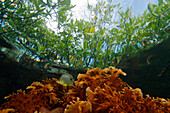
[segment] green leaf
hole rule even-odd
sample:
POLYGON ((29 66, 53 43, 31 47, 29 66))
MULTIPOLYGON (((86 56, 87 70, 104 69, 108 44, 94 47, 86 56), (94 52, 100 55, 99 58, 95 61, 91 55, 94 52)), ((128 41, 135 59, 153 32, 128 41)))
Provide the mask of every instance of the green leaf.
POLYGON ((152 12, 152 15, 156 17, 159 17, 157 16, 159 15, 154 12, 152 12))
POLYGON ((105 31, 104 29, 101 29, 100 34, 103 35, 104 35, 105 31))
POLYGON ((41 46, 40 50, 38 51, 41 52, 45 50, 45 46, 41 46))
POLYGON ((130 8, 128 7, 125 13, 126 15, 130 14, 130 8))
POLYGON ((103 10, 99 9, 99 13, 101 13, 101 11, 103 10))
POLYGON ((104 1, 103 6, 105 5, 106 1, 104 1))
POLYGON ((160 6, 164 3, 163 0, 158 0, 158 5, 160 6))
POLYGON ((95 27, 91 27, 90 32, 90 33, 94 33, 95 29, 95 27))
POLYGON ((42 0, 38 0, 38 3, 39 5, 43 3, 42 0))
POLYGON ((116 28, 112 28, 111 32, 114 33, 112 32, 117 33, 118 33, 118 29, 116 28))
POLYGON ((13 20, 11 19, 10 18, 9 23, 13 26, 15 26, 15 24, 13 20))
POLYGON ((39 11, 40 9, 39 5, 37 0, 33 0, 33 2, 37 10, 39 11))
POLYGON ((88 4, 88 9, 91 9, 92 7, 92 5, 88 4))
POLYGON ((124 17, 125 13, 122 11, 118 11, 118 12, 122 18, 124 17))
POLYGON ((102 44, 103 46, 103 41, 99 41, 97 46, 97 50, 101 50, 102 44))
POLYGON ((61 20, 59 21, 63 23, 67 20, 67 16, 61 16, 59 20, 61 20))
POLYGON ((149 32, 146 32, 142 33, 142 35, 147 37, 151 34, 149 32))
POLYGON ((134 22, 134 18, 129 18, 131 26, 134 22))
POLYGON ((148 5, 149 12, 150 11, 152 14, 153 10, 153 6, 150 2, 148 5))
POLYGON ((47 5, 50 6, 50 2, 52 1, 48 0, 47 1, 47 5))
POLYGON ((83 43, 84 49, 87 49, 88 45, 87 41, 84 41, 83 43))

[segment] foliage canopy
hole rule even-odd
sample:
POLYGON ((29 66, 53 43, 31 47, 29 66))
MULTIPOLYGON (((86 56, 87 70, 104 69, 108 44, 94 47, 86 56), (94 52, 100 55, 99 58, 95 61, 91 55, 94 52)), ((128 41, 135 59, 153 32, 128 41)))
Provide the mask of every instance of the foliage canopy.
POLYGON ((1 51, 19 62, 24 65, 29 65, 38 67, 43 69, 47 63, 49 64, 54 63, 58 65, 66 65, 73 68, 78 68, 95 67, 104 68, 110 66, 110 65, 115 66, 126 56, 132 56, 143 50, 151 47, 159 43, 163 40, 169 38, 169 14, 170 10, 169 8, 170 4, 169 0, 164 1, 162 0, 158 0, 158 5, 149 3, 148 6, 148 12, 147 10, 140 16, 132 16, 131 12, 131 8, 127 8, 126 12, 121 11, 120 4, 113 4, 111 0, 104 1, 98 0, 98 3, 94 6, 88 5, 89 15, 88 20, 84 20, 82 19, 78 20, 74 20, 71 13, 70 9, 74 7, 70 4, 70 0, 58 0, 56 3, 51 0, 47 0, 45 3, 43 0, 0 0, 0 36, 1 40, 5 40, 7 43, 11 44, 13 49, 9 49, 5 45, 1 43, 1 51), (46 19, 53 19, 57 22, 56 31, 49 29, 46 25, 46 19), (116 22, 115 15, 119 13, 119 18, 116 22))

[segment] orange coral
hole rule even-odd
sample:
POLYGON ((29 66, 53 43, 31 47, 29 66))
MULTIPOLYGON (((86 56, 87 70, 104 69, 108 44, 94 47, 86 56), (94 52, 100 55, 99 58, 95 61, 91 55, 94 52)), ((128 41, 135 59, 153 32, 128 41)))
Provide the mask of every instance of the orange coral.
POLYGON ((92 106, 90 102, 88 101, 79 101, 79 98, 77 98, 77 101, 70 102, 71 104, 72 105, 67 105, 67 107, 65 109, 64 113, 88 113, 92 111, 92 106))
POLYGON ((62 106, 64 102, 64 96, 68 90, 66 89, 68 88, 61 85, 56 82, 56 79, 51 79, 53 80, 48 79, 47 80, 42 82, 43 83, 37 82, 35 82, 30 85, 32 86, 28 86, 26 92, 21 90, 19 90, 17 94, 13 94, 6 97, 7 101, 8 99, 9 101, 5 103, 0 107, 4 109, 9 108, 13 108, 17 112, 26 113, 24 112, 32 113, 35 111, 39 111, 41 107, 44 107, 50 110, 54 109, 57 106, 62 106))
POLYGON ((2 111, 9 110, 15 110, 15 112, 23 113, 28 112, 28 113, 39 112, 52 113, 57 112, 61 113, 65 110, 65 113, 70 113, 74 112, 79 113, 88 113, 90 112, 95 113, 104 112, 108 113, 121 112, 125 112, 123 113, 130 112, 132 113, 141 112, 141 113, 146 112, 152 113, 159 112, 166 113, 170 112, 170 100, 161 98, 152 98, 147 95, 147 97, 143 99, 143 94, 140 88, 133 89, 126 83, 122 81, 119 77, 119 75, 127 75, 121 69, 117 69, 113 67, 110 67, 102 70, 97 68, 90 69, 84 74, 79 74, 77 78, 78 79, 75 83, 75 86, 69 86, 65 87, 57 83, 57 79, 52 79, 43 80, 43 82, 34 82, 29 86, 28 86, 26 91, 18 90, 18 94, 12 94, 4 98, 9 101, 2 105, 0 109, 0 113, 5 113, 2 111))
MULTIPOLYGON (((45 108, 46 107, 42 107, 41 106, 40 111, 39 113, 63 113, 63 108, 56 108, 52 110, 51 111, 45 108)), ((34 113, 38 113, 36 110, 34 113)))
POLYGON ((4 109, 1 111, 0 109, 0 113, 5 113, 14 112, 16 111, 12 108, 7 108, 9 109, 4 109))
POLYGON ((111 112, 133 112, 131 113, 139 112, 143 113, 144 112, 148 112, 152 113, 157 112, 169 112, 170 108, 169 100, 162 100, 165 102, 161 102, 162 99, 158 98, 156 99, 148 97, 145 99, 143 96, 141 89, 138 88, 134 89, 130 87, 127 83, 123 82, 122 82, 120 78, 118 78, 119 75, 123 75, 126 76, 126 73, 122 72, 122 70, 111 67, 110 67, 103 70, 95 68, 95 69, 88 70, 86 74, 79 74, 77 78, 78 78, 78 81, 76 81, 76 87, 73 88, 75 89, 71 89, 70 88, 68 97, 70 101, 74 100, 76 97, 80 97, 80 100, 88 100, 92 105, 92 111, 93 113, 106 112, 106 113, 111 112))

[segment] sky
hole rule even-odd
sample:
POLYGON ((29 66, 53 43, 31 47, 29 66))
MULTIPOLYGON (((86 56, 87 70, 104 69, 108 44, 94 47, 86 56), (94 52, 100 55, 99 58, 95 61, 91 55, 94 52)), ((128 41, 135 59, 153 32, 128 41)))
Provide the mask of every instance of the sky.
MULTIPOLYGON (((147 4, 148 6, 149 2, 156 4, 158 3, 158 0, 112 0, 114 4, 115 3, 116 4, 117 3, 121 3, 122 8, 123 6, 122 10, 126 10, 126 8, 132 6, 132 10, 131 10, 133 14, 133 15, 138 16, 136 15, 141 14, 147 9, 147 4)), ((89 2, 90 5, 95 5, 97 2, 97 0, 71 0, 71 4, 74 5, 76 5, 76 7, 72 9, 74 17, 80 19, 78 18, 82 18, 83 16, 83 12, 86 11, 87 11, 87 3, 89 2)), ((104 0, 106 1, 108 0, 104 0)))
POLYGON ((71 0, 71 4, 74 5, 76 5, 76 7, 72 9, 74 18, 75 18, 79 19, 84 17, 84 13, 88 12, 87 11, 88 2, 90 5, 96 5, 97 1, 95 0, 71 0))
MULTIPOLYGON (((132 6, 131 12, 132 10, 132 15, 137 16, 140 14, 142 14, 147 8, 148 3, 150 2, 156 4, 158 4, 158 0, 112 0, 114 4, 120 3, 122 7, 122 9, 124 12, 127 8, 128 7, 132 6)), ((88 2, 89 4, 94 6, 95 4, 96 6, 97 0, 71 0, 71 4, 73 5, 77 5, 72 9, 73 17, 75 19, 84 19, 87 17, 84 15, 85 13, 88 14, 87 7, 88 2)), ((55 30, 55 29, 57 25, 57 23, 55 22, 51 22, 49 23, 48 21, 47 25, 51 28, 55 30)), ((108 0, 104 0, 106 1, 108 0)))
POLYGON ((131 7, 132 9, 131 8, 132 14, 132 15, 137 16, 140 14, 144 14, 142 13, 147 9, 149 2, 153 4, 158 4, 158 0, 112 0, 116 3, 119 3, 117 2, 121 3, 122 9, 124 11, 125 11, 127 7, 131 7))

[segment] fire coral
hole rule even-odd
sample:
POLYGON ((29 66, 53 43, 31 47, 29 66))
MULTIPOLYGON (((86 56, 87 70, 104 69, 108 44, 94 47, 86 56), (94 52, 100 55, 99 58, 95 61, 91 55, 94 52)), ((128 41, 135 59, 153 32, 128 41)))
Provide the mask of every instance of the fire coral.
POLYGON ((143 112, 148 113, 170 113, 170 100, 161 98, 150 98, 148 94, 146 98, 144 98, 141 89, 139 88, 134 89, 127 84, 127 83, 122 81, 119 77, 119 75, 127 75, 121 69, 117 69, 113 67, 110 67, 102 70, 98 68, 90 69, 84 74, 79 74, 77 77, 78 81, 75 81, 75 86, 69 86, 65 87, 57 83, 58 80, 54 78, 52 79, 43 80, 42 82, 34 82, 29 86, 28 86, 26 91, 19 90, 17 94, 13 94, 4 98, 9 100, 0 107, 0 112, 10 109, 15 112, 24 113, 32 113, 37 112, 46 113, 48 110, 48 113, 63 113, 63 111, 66 113, 104 113, 102 112, 109 113, 121 112, 126 113, 134 113, 138 112, 143 113, 143 112))

